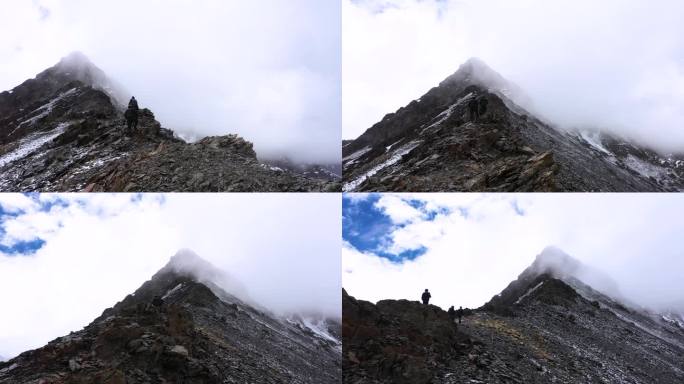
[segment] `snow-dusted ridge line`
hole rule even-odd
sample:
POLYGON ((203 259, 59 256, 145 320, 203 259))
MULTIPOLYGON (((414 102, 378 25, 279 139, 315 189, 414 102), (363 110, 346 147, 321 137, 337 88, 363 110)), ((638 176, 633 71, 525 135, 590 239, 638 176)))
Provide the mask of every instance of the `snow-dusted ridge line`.
POLYGON ((592 147, 599 151, 604 153, 608 155, 614 155, 608 149, 603 146, 600 139, 600 132, 590 132, 585 130, 581 130, 579 134, 581 138, 592 147))
POLYGON ((404 145, 396 150, 389 159, 380 164, 375 166, 365 173, 352 181, 344 184, 343 189, 344 192, 348 192, 352 191, 365 181, 383 169, 392 165, 400 161, 402 157, 409 153, 419 145, 422 141, 418 140, 404 145))
POLYGON ((32 113, 42 111, 37 115, 26 120, 19 124, 13 132, 15 131, 24 125, 28 124, 31 125, 40 119, 46 116, 51 113, 56 103, 60 101, 64 98, 75 92, 78 88, 73 88, 60 94, 56 97, 40 107, 31 112, 32 113))
POLYGON ((467 101, 473 97, 473 93, 471 92, 466 95, 455 102, 446 109, 436 116, 433 120, 437 120, 437 121, 422 129, 419 135, 422 135, 428 130, 441 124, 445 121, 452 115, 455 108, 467 101))
POLYGON ((347 156, 342 159, 342 163, 348 161, 353 162, 360 157, 371 150, 372 150, 372 147, 368 146, 365 147, 347 156))
POLYGON ((182 288, 184 284, 183 283, 179 283, 173 288, 167 291, 165 294, 162 298, 164 300, 166 299, 182 288))
POLYGON ((32 134, 20 140, 17 148, 12 151, 0 156, 0 167, 2 167, 17 160, 22 159, 31 154, 47 143, 63 133, 70 124, 71 123, 61 123, 52 130, 48 132, 40 132, 32 134))
POLYGON ((531 294, 538 289, 543 285, 544 281, 539 282, 537 285, 530 289, 524 294, 517 299, 514 303, 515 304, 520 304, 520 302, 531 294))

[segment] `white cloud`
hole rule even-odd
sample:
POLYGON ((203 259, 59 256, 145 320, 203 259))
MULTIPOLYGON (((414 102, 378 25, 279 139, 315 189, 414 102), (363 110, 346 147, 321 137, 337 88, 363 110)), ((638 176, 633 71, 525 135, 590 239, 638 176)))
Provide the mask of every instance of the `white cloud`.
POLYGON ((587 125, 600 126, 668 150, 684 148, 684 132, 680 129, 684 116, 684 30, 678 16, 684 13, 684 3, 674 0, 611 0, 598 3, 587 0, 544 1, 540 0, 425 0, 363 1, 343 0, 343 53, 344 57, 343 138, 355 138, 386 114, 394 111, 423 94, 457 69, 459 65, 470 57, 479 57, 505 77, 521 86, 533 99, 536 109, 551 120, 563 126, 587 125))
POLYGON ((378 209, 382 210, 391 220, 395 224, 402 224, 414 221, 422 216, 422 213, 417 209, 413 207, 404 200, 397 196, 393 195, 382 195, 375 205, 378 209))
MULTIPOLYGON (((53 206, 49 212, 40 212, 38 204, 15 218, 5 217, 2 224, 9 238, 30 238, 30 232, 46 241, 46 245, 31 256, 10 256, 0 253, 0 301, 4 304, 0 320, 0 356, 13 356, 25 350, 41 346, 54 338, 79 329, 137 288, 163 266, 176 251, 183 248, 192 249, 203 258, 241 281, 252 299, 278 313, 293 311, 316 311, 340 317, 340 292, 339 253, 341 242, 339 194, 177 194, 161 195, 143 194, 132 202, 129 194, 40 195, 40 200, 55 200, 57 195, 70 203, 64 206, 53 206)), ((16 195, 0 195, 0 204, 4 209, 6 201, 16 200, 16 195)))
POLYGON ((677 307, 684 310, 684 291, 679 275, 684 266, 684 254, 681 249, 681 235, 684 231, 684 198, 676 194, 394 194, 396 205, 407 204, 398 200, 417 199, 428 206, 447 208, 450 213, 437 215, 433 220, 424 217, 392 230, 387 250, 396 253, 425 246, 426 252, 414 260, 401 264, 394 264, 371 253, 360 252, 345 241, 342 258, 343 285, 351 295, 373 301, 389 298, 418 300, 423 289, 430 288, 435 304, 447 309, 449 305, 479 307, 500 291, 531 263, 546 245, 555 245, 576 258, 605 272, 616 280, 623 294, 637 303, 655 308, 677 307), (514 207, 514 203, 525 213, 521 216, 514 207))
POLYGON ((42 0, 38 1, 8 0, 0 4, 0 59, 3 63, 0 90, 10 89, 52 65, 71 51, 82 51, 97 65, 137 97, 142 107, 149 107, 163 125, 187 135, 200 136, 236 133, 254 142, 257 153, 262 156, 283 153, 302 161, 340 161, 340 5, 336 2, 309 0, 264 0, 247 2, 214 0, 133 1, 42 0), (49 10, 49 16, 43 19, 44 9, 49 10))

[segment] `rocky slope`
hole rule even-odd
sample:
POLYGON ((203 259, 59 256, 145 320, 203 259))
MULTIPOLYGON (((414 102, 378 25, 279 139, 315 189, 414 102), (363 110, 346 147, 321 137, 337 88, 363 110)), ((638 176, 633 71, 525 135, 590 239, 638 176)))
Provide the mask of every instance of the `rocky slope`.
POLYGON ((451 323, 446 312, 435 306, 424 306, 418 302, 403 300, 385 300, 374 304, 355 299, 343 292, 343 383, 596 383, 680 383, 684 378, 684 322, 681 315, 663 315, 627 305, 594 289, 567 272, 557 270, 559 254, 546 252, 514 282, 487 304, 466 316, 460 325, 451 323))
POLYGON ((525 108, 532 105, 520 89, 506 80, 479 60, 471 59, 460 67, 458 71, 421 97, 395 112, 387 115, 355 140, 343 142, 344 191, 675 191, 684 189, 684 155, 664 155, 599 131, 562 131, 536 117, 525 108), (469 105, 471 100, 486 100, 479 117, 471 116, 469 105))
POLYGON ((221 276, 220 272, 207 273, 208 269, 187 267, 206 263, 189 254, 179 254, 134 293, 112 307, 83 329, 52 341, 42 348, 25 352, 15 358, 0 364, 0 383, 91 383, 95 384, 170 383, 337 383, 341 374, 340 359, 341 344, 334 335, 339 333, 339 323, 329 319, 281 318, 253 306, 213 284, 211 279, 221 276))
POLYGON ((193 143, 187 143, 174 135, 172 131, 162 127, 150 110, 142 108, 138 131, 134 134, 126 134, 122 103, 127 103, 127 95, 100 70, 79 53, 63 58, 59 63, 9 91, 0 93, 0 191, 334 191, 340 189, 339 178, 314 178, 296 169, 282 169, 260 162, 250 143, 235 135, 208 137, 193 143))

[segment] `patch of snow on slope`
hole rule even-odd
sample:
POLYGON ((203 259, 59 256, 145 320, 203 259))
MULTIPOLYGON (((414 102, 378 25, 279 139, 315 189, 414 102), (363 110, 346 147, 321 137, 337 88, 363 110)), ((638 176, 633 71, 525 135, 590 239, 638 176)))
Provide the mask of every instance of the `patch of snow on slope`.
POLYGON ((310 329, 314 334, 323 339, 331 341, 336 344, 340 344, 340 340, 339 340, 330 334, 328 329, 324 320, 313 321, 312 319, 304 318, 302 320, 303 325, 310 329))
POLYGON ((41 111, 39 114, 28 119, 19 124, 15 130, 15 131, 25 124, 33 124, 40 119, 41 119, 51 113, 53 109, 57 102, 58 102, 67 96, 74 93, 76 91, 76 87, 62 93, 47 103, 33 111, 30 113, 35 113, 41 111))
POLYGON ((390 145, 386 147, 386 152, 390 152, 388 151, 394 146, 401 141, 401 139, 397 141, 390 145))
POLYGON ((466 95, 458 100, 453 104, 449 106, 446 110, 443 111, 432 120, 438 120, 421 130, 420 135, 422 135, 428 130, 441 124, 449 118, 452 114, 456 107, 462 104, 466 101, 473 97, 473 93, 471 92, 466 95))
POLYGON ((532 288, 530 289, 524 294, 517 299, 514 303, 514 304, 518 304, 525 298, 542 286, 544 282, 542 281, 532 288))
POLYGON ((283 172, 285 171, 281 168, 276 166, 272 166, 267 164, 261 164, 262 168, 267 169, 272 171, 283 172))
POLYGON ((672 324, 680 328, 684 329, 684 323, 682 323, 679 319, 675 319, 673 316, 669 315, 662 315, 662 319, 667 322, 672 324))
POLYGON ((167 291, 165 295, 162 298, 162 300, 164 300, 169 297, 182 288, 183 284, 184 283, 180 283, 173 288, 167 291))
POLYGON ((375 166, 365 173, 352 181, 344 184, 343 189, 344 192, 348 192, 352 191, 365 181, 383 169, 396 163, 402 159, 402 157, 409 153, 419 145, 422 141, 413 141, 396 149, 389 159, 380 164, 375 166))
POLYGON ((657 166, 646 162, 630 154, 622 161, 631 169, 635 171, 643 176, 648 178, 653 177, 657 179, 667 171, 662 168, 657 166))
POLYGON ((21 139, 17 147, 12 151, 1 156, 0 157, 0 167, 2 167, 9 163, 23 158, 33 153, 46 143, 52 140, 63 133, 69 125, 69 123, 60 123, 57 127, 47 133, 43 132, 38 132, 21 139))
POLYGON ((355 162, 354 161, 368 152, 372 149, 370 146, 367 146, 343 158, 342 161, 345 162, 349 161, 351 163, 355 162))
POLYGON ((580 134, 581 138, 591 146, 596 149, 600 151, 609 155, 612 155, 612 153, 602 145, 600 138, 600 133, 598 132, 581 131, 580 134))

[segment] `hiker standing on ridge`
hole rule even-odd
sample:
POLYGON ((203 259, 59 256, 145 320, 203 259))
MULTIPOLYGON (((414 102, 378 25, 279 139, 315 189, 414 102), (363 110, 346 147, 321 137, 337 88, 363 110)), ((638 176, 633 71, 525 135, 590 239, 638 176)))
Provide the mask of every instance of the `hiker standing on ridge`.
POLYGON ((457 311, 456 310, 456 315, 458 318, 458 323, 461 324, 462 317, 464 312, 462 307, 461 305, 457 311))
POLYGON ((129 102, 128 107, 124 114, 127 124, 127 131, 130 132, 133 130, 137 129, 138 119, 138 113, 139 109, 137 101, 133 96, 129 102))
POLYGON ((479 119, 479 103, 477 98, 476 97, 472 97, 468 103, 468 105, 470 120, 474 122, 479 119))
POLYGON ((456 312, 453 305, 448 309, 448 311, 447 312, 451 323, 454 323, 455 321, 456 316, 456 312))
POLYGON ((421 298, 424 305, 428 305, 431 295, 427 288, 425 290, 422 295, 421 298))

